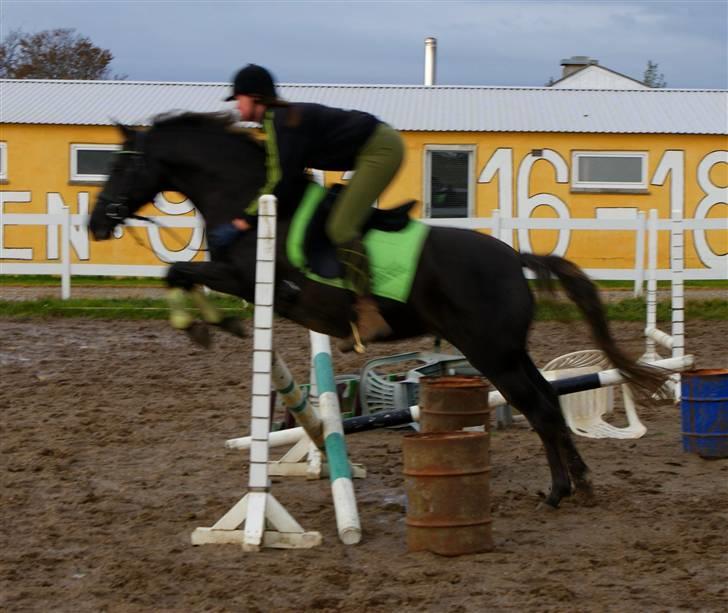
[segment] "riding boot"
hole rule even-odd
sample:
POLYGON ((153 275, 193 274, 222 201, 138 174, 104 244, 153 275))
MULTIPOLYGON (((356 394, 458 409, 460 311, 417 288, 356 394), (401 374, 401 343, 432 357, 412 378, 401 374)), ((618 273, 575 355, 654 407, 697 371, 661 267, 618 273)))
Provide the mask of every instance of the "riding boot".
POLYGON ((388 336, 393 331, 381 315, 376 301, 371 294, 369 260, 364 246, 361 240, 357 238, 339 246, 336 253, 344 267, 344 279, 350 283, 358 298, 354 306, 358 338, 353 334, 346 339, 342 339, 336 344, 342 352, 347 352, 353 349, 363 353, 363 344, 388 336))

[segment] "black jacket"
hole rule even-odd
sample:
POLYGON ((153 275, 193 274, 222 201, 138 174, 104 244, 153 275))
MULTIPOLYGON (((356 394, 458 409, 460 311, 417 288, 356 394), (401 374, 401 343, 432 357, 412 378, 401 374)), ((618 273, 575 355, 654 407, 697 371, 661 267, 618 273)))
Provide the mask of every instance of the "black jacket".
MULTIPOLYGON (((294 207, 298 204, 296 197, 300 192, 301 178, 307 168, 312 169, 345 171, 353 169, 359 152, 381 122, 373 115, 360 111, 339 109, 311 103, 293 103, 286 106, 270 108, 266 113, 263 126, 266 133, 267 169, 267 181, 260 194, 271 193, 276 196, 281 207, 294 207)), ((257 197, 245 211, 247 219, 253 218, 257 212, 257 197)))

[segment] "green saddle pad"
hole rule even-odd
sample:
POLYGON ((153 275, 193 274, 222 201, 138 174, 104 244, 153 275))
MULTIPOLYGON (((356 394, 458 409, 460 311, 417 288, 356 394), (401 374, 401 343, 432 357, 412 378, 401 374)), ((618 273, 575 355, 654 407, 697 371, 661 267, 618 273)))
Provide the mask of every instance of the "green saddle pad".
MULTIPOLYGON (((372 280, 372 290, 375 295, 405 303, 408 300, 424 243, 429 231, 430 227, 416 220, 411 220, 401 231, 389 232, 373 229, 366 233, 363 240, 369 257, 372 280)), ((312 272, 307 265, 305 256, 303 243, 307 228, 318 206, 326 194, 326 189, 318 185, 312 185, 308 189, 291 222, 286 248, 288 260, 311 280, 333 286, 350 289, 350 285, 340 278, 336 279, 322 277, 312 272)))

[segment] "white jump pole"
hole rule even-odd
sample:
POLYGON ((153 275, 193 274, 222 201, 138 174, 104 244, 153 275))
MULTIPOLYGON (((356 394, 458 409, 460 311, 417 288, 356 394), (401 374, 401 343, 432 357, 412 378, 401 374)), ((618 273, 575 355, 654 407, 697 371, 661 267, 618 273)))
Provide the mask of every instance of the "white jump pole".
POLYGON ((254 338, 250 460, 248 493, 210 528, 197 528, 191 535, 192 545, 207 544, 236 543, 242 545, 243 551, 258 551, 263 547, 294 548, 309 548, 321 544, 321 534, 317 532, 306 532, 276 499, 270 492, 271 488, 268 471, 271 391, 273 358, 273 312, 275 277, 276 231, 276 201, 273 196, 265 195, 259 199, 254 324, 254 338))
POLYGON ((646 323, 645 333, 646 337, 646 352, 643 358, 648 361, 655 361, 658 357, 656 350, 656 341, 652 335, 652 331, 656 331, 657 319, 656 311, 657 303, 657 281, 656 277, 657 265, 657 254, 658 250, 657 241, 658 237, 657 228, 657 210, 653 209, 649 211, 648 230, 648 263, 647 286, 646 323))

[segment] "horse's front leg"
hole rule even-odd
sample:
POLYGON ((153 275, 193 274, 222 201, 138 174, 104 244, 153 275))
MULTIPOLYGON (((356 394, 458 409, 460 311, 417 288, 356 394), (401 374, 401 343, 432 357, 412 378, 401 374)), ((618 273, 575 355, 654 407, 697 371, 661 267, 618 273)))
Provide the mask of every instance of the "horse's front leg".
POLYGON ((202 317, 204 322, 214 325, 238 337, 243 338, 246 336, 246 330, 242 319, 233 315, 227 316, 211 302, 198 285, 189 290, 189 295, 193 303, 199 311, 202 317))
POLYGON ((229 264, 222 262, 178 262, 169 267, 165 280, 170 288, 167 298, 170 309, 170 323, 174 328, 186 331, 195 342, 207 348, 211 343, 210 335, 206 324, 215 325, 239 337, 246 336, 244 325, 241 319, 235 316, 226 316, 213 304, 199 287, 204 284, 214 290, 240 296, 246 289, 240 282, 234 268, 229 264), (203 322, 196 321, 188 307, 188 297, 201 314, 203 322))
POLYGON ((169 321, 174 329, 185 331, 192 340, 197 344, 207 349, 211 346, 211 337, 207 326, 205 323, 197 321, 189 309, 187 290, 180 287, 173 287, 167 291, 166 299, 170 310, 169 321))

